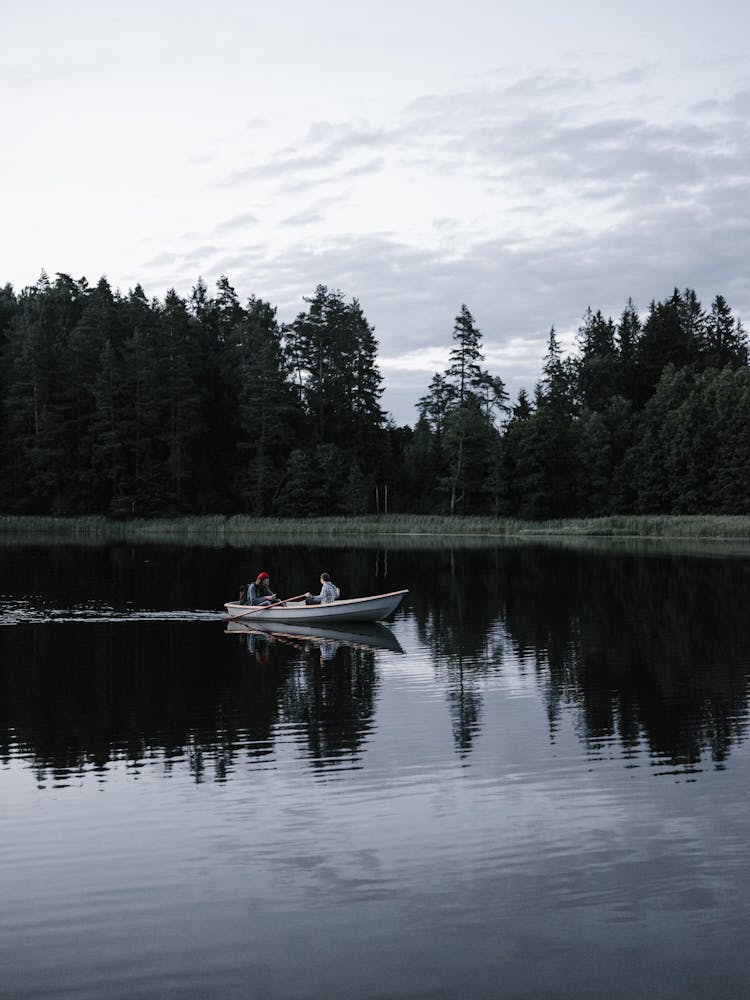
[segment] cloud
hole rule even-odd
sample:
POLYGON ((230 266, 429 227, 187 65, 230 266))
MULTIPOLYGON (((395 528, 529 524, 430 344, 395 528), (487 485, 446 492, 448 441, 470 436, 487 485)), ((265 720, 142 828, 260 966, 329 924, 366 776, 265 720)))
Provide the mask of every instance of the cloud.
POLYGON ((245 212, 233 217, 226 219, 215 226, 213 231, 216 236, 227 234, 239 229, 245 229, 256 225, 261 221, 255 213, 245 212))
POLYGON ((304 227, 317 224, 323 221, 323 215, 319 212, 315 210, 307 210, 288 217, 283 220, 281 224, 285 226, 300 227, 304 227))
POLYGON ((323 180, 374 172, 383 168, 382 150, 393 146, 398 134, 386 129, 365 128, 357 121, 334 124, 321 122, 314 125, 293 145, 274 150, 269 154, 221 176, 216 183, 224 187, 236 187, 255 180, 271 180, 278 188, 301 187, 323 180), (374 151, 379 155, 362 158, 361 153, 370 154, 374 151))
POLYGON ((304 140, 305 145, 316 145, 332 160, 339 160, 353 153, 369 152, 391 146, 403 137, 402 129, 391 127, 374 127, 359 120, 338 123, 320 122, 311 125, 304 140))
POLYGON ((398 373, 417 372, 422 374, 435 372, 445 367, 448 363, 450 351, 448 347, 439 348, 434 346, 425 350, 411 351, 396 355, 384 355, 379 358, 379 366, 383 372, 398 373))
POLYGON ((231 215, 212 229, 217 243, 167 250, 143 265, 159 281, 168 271, 186 282, 226 274, 243 295, 256 294, 278 306, 280 320, 292 319, 318 283, 358 298, 375 329, 391 399, 396 391, 403 414, 423 392, 450 343, 454 318, 462 302, 468 304, 483 333, 487 359, 514 394, 517 387, 534 388, 552 324, 570 345, 588 305, 617 319, 630 296, 644 314, 651 300, 667 297, 674 287, 693 287, 706 306, 721 291, 739 316, 750 311, 745 263, 750 253, 750 164, 746 161, 750 124, 744 85, 703 103, 697 116, 693 96, 684 105, 648 98, 654 70, 644 66, 620 76, 621 91, 581 72, 545 73, 424 98, 406 105, 385 124, 358 120, 314 123, 291 142, 220 178, 244 204, 268 204, 261 223, 255 212, 231 215))
POLYGON ((375 157, 363 162, 357 163, 345 169, 342 175, 347 178, 355 178, 374 174, 383 170, 386 164, 385 158, 381 156, 375 157))

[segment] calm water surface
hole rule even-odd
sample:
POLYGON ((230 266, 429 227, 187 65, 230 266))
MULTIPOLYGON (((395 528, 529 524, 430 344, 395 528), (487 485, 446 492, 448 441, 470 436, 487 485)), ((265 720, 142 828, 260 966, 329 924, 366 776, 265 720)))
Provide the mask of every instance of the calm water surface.
POLYGON ((747 928, 750 923, 748 696, 750 673, 750 556, 559 550, 539 546, 431 551, 389 549, 94 547, 7 545, 0 551, 0 997, 15 1000, 109 1000, 113 998, 626 998, 748 998, 747 928), (222 606, 262 567, 282 595, 312 589, 325 568, 347 596, 409 587, 409 597, 386 625, 349 634, 268 636, 228 632, 222 606))

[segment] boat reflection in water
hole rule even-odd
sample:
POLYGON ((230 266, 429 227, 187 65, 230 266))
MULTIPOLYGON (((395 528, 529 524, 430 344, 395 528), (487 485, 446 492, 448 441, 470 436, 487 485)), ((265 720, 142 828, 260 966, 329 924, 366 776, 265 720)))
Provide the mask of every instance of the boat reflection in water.
POLYGON ((369 650, 381 650, 403 654, 403 650, 398 640, 391 630, 383 624, 361 622, 347 626, 334 624, 323 627, 300 623, 260 623, 255 620, 251 626, 242 622, 228 621, 226 634, 245 636, 249 652, 257 654, 273 644, 290 646, 302 650, 309 650, 316 647, 320 650, 321 664, 333 660, 340 646, 369 650))

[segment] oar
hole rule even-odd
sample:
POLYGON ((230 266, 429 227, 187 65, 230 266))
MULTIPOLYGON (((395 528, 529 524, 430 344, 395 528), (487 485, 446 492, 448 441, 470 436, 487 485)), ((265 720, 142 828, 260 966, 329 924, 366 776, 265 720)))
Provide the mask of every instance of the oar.
POLYGON ((256 612, 262 611, 275 606, 289 602, 294 601, 306 596, 306 592, 298 595, 281 600, 277 600, 267 605, 260 605, 252 607, 249 610, 238 615, 228 615, 229 620, 236 620, 247 616, 256 612))

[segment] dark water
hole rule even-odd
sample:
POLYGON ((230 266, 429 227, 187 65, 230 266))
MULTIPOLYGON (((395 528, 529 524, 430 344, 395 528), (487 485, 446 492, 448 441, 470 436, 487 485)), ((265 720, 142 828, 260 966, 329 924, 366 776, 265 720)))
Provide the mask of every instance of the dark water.
POLYGON ((559 550, 541 547, 430 551, 128 547, 14 546, 0 550, 0 997, 16 1000, 282 997, 741 998, 750 996, 747 945, 750 921, 748 695, 750 675, 750 556, 559 550), (261 567, 282 595, 311 588, 326 568, 347 596, 409 587, 409 597, 386 625, 348 637, 227 635, 222 606, 261 567))

